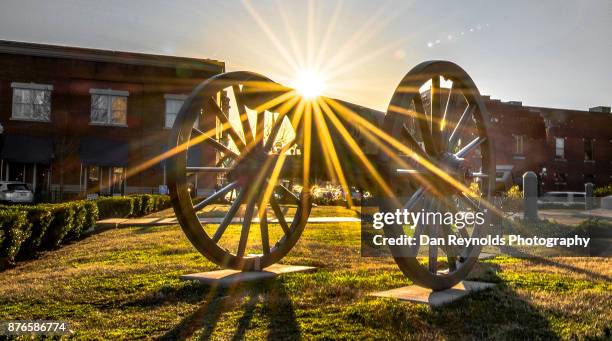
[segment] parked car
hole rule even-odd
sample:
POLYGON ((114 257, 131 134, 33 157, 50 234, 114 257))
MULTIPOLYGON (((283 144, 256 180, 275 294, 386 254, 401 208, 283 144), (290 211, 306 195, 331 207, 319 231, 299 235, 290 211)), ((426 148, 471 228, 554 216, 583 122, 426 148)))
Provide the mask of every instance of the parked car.
POLYGON ((0 181, 0 202, 5 203, 32 203, 34 200, 34 194, 27 183, 20 182, 0 181))
POLYGON ((572 207, 584 207, 586 197, 585 192, 568 192, 557 191, 553 192, 547 192, 538 198, 538 206, 547 207, 563 207, 567 208, 572 207))

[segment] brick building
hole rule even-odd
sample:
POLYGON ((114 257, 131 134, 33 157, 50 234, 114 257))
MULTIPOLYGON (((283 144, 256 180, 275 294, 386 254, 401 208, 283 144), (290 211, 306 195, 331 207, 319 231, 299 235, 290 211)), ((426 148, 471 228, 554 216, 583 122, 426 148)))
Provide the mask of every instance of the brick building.
POLYGON ((522 174, 527 171, 535 171, 540 177, 541 190, 568 190, 583 191, 585 182, 591 182, 598 186, 606 185, 612 183, 612 115, 609 107, 595 107, 585 111, 524 106, 519 102, 503 102, 487 98, 486 105, 491 114, 491 126, 495 143, 498 177, 506 175, 516 184, 522 184, 522 174))
MULTIPOLYGON (((40 200, 58 200, 95 194, 156 193, 165 182, 165 168, 163 162, 125 179, 126 171, 160 154, 166 147, 170 127, 187 94, 200 82, 225 70, 224 63, 211 60, 143 54, 15 42, 0 41, 0 121, 1 127, 0 180, 23 181, 31 184, 40 200)), ((583 111, 523 106, 520 102, 503 102, 485 97, 485 102, 491 114, 492 137, 495 145, 499 178, 507 178, 508 182, 520 184, 522 173, 530 170, 540 174, 542 190, 583 190, 585 181, 601 185, 612 183, 612 115, 609 107, 598 107, 583 111)), ((215 185, 192 179, 197 195, 207 194, 215 185)), ((197 159, 197 152, 188 159, 197 159)), ((199 122, 204 126, 213 122, 199 122)))
POLYGON ((0 156, 0 179, 30 183, 40 199, 56 200, 96 193, 105 194, 148 193, 156 192, 165 181, 164 165, 159 164, 125 180, 126 169, 136 166, 158 154, 166 148, 169 131, 177 112, 186 96, 197 84, 213 75, 224 72, 224 63, 212 60, 99 50, 5 41, 0 41, 0 123, 2 127, 2 148, 0 156))

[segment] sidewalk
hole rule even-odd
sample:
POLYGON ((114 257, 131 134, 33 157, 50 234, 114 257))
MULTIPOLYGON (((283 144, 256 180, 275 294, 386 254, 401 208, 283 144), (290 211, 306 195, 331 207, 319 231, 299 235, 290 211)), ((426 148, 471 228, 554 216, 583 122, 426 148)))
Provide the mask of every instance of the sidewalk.
MULTIPOLYGON (((177 225, 178 223, 176 217, 158 217, 148 218, 111 218, 98 221, 96 225, 103 228, 135 226, 156 226, 177 225)), ((355 217, 308 217, 308 223, 331 223, 354 222, 360 222, 361 220, 355 217)), ((218 224, 222 222, 223 218, 199 218, 200 222, 204 224, 218 224)), ((243 218, 234 218, 231 223, 243 223, 243 218)), ((278 219, 269 219, 268 222, 273 223, 277 223, 278 219)), ((290 216, 286 219, 289 224, 292 220, 290 216)), ((259 218, 254 218, 253 222, 259 222, 259 218)))

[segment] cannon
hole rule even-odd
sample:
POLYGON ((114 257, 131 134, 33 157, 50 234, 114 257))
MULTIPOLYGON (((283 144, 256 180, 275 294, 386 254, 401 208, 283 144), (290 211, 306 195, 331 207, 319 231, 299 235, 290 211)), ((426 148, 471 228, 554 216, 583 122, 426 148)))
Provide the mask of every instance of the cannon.
MULTIPOLYGON (((260 270, 279 261, 295 246, 307 224, 312 205, 310 188, 315 181, 328 180, 340 184, 350 203, 350 188, 359 188, 375 197, 381 211, 393 211, 401 208, 412 211, 484 212, 485 222, 461 228, 452 224, 437 223, 417 225, 409 232, 399 222, 384 226, 384 235, 393 238, 408 232, 418 241, 420 236, 474 238, 485 236, 492 207, 488 204, 495 186, 495 161, 492 141, 489 135, 489 114, 472 79, 461 67, 449 61, 428 61, 418 65, 405 75, 394 92, 386 113, 327 97, 305 98, 292 89, 253 72, 229 72, 212 77, 198 85, 186 100, 177 116, 170 137, 170 155, 167 160, 169 190, 178 221, 189 240, 202 255, 222 267, 240 270, 260 270), (204 197, 196 196, 190 184, 195 178, 214 186, 215 190, 204 197), (198 216, 202 212, 217 217, 216 224, 203 224, 198 216), (238 244, 222 241, 227 234, 239 235, 238 244), (233 107, 237 115, 232 119, 229 111, 233 107)), ((477 260, 481 247, 417 245, 388 247, 402 272, 417 284, 435 290, 450 288, 466 277, 477 260)))

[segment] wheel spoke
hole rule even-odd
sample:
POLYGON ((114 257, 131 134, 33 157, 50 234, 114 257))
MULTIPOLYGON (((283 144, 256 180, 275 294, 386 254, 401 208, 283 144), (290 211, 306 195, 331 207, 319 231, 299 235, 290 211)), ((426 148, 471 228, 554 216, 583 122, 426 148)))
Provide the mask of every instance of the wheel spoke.
POLYGON ((286 235, 290 235, 290 229, 287 223, 284 215, 282 211, 280 206, 274 197, 273 195, 270 199, 270 204, 277 219, 282 229, 286 235))
MULTIPOLYGON (((437 271, 438 246, 429 245, 429 260, 428 264, 429 270, 432 273, 436 275, 437 271)), ((432 225, 428 227, 429 231, 429 236, 433 238, 437 238, 438 236, 438 226, 436 225, 432 225)))
POLYGON ((451 87, 449 96, 445 111, 444 119, 445 125, 443 133, 443 140, 446 141, 446 148, 450 147, 449 140, 452 132, 454 128, 450 125, 457 125, 462 115, 467 108, 467 105, 463 111, 456 110, 458 109, 461 101, 467 104, 466 100, 461 91, 455 88, 453 83, 453 87, 451 87))
POLYGON ((193 206, 194 210, 196 212, 218 199, 225 195, 228 192, 236 187, 238 183, 237 181, 234 181, 225 186, 214 193, 210 196, 193 206))
POLYGON ((417 113, 416 118, 418 127, 422 138, 425 144, 425 149, 429 155, 436 155, 436 151, 435 147, 433 143, 433 139, 428 118, 425 112, 421 96, 422 95, 418 94, 413 98, 416 113, 417 113))
POLYGON ((275 122, 274 122, 271 130, 267 140, 264 146, 264 151, 269 152, 273 147, 278 134, 283 124, 282 125, 285 115, 286 114, 280 114, 275 122))
POLYGON ((461 131, 467 120, 475 113, 476 107, 475 105, 468 105, 458 121, 455 126, 448 140, 448 147, 450 150, 454 146, 458 139, 461 131))
POLYGON ((410 133, 408 129, 405 125, 403 125, 402 134, 402 135, 404 139, 403 141, 407 146, 410 149, 416 154, 420 157, 425 159, 429 159, 429 157, 425 153, 421 147, 416 141, 410 133))
POLYGON ((425 172, 415 169, 405 169, 400 168, 396 169, 397 174, 410 174, 408 175, 415 174, 425 174, 425 172))
POLYGON ((232 170, 232 168, 226 167, 217 167, 207 166, 199 167, 193 166, 191 167, 186 167, 187 172, 194 172, 215 173, 221 173, 228 172, 232 170))
MULTIPOLYGON (((207 137, 204 141, 219 151, 227 156, 230 156, 236 159, 240 156, 239 155, 230 149, 214 139, 210 138, 212 137, 207 137)), ((204 135, 204 133, 198 129, 194 127, 192 131, 199 135, 204 135)))
POLYGON ((486 141, 486 138, 480 137, 476 137, 475 139, 471 141, 467 144, 460 150, 456 153, 455 154, 456 157, 461 158, 465 157, 467 154, 474 150, 482 144, 482 143, 486 141))
MULTIPOLYGON (((260 226, 261 238, 263 254, 269 254, 270 252, 269 237, 268 228, 267 215, 265 211, 267 209, 263 208, 264 212, 263 215, 259 214, 261 216, 260 221, 260 226)), ((262 210, 261 206, 259 209, 262 210)))
POLYGON ((463 193, 461 193, 459 197, 465 203, 471 208, 476 211, 480 210, 480 205, 476 204, 473 199, 468 196, 467 194, 463 193))
POLYGON ((259 141, 261 138, 261 142, 262 148, 265 144, 264 134, 265 128, 265 111, 263 111, 257 113, 257 117, 255 131, 255 141, 259 141))
POLYGON ((301 200, 291 191, 283 185, 278 185, 278 188, 286 195, 288 195, 288 198, 292 201, 299 206, 301 204, 301 200))
POLYGON ((442 136, 441 132, 443 116, 442 118, 441 97, 440 77, 435 75, 432 79, 432 84, 430 92, 431 121, 431 125, 432 139, 434 144, 437 151, 442 151, 442 136))
POLYGON ((211 238, 215 243, 219 241, 225 231, 233 219, 241 205, 246 191, 246 189, 242 189, 244 190, 240 191, 235 200, 230 207, 223 220, 215 232, 212 238, 211 238))
MULTIPOLYGON (((455 271, 456 269, 456 260, 458 255, 459 257, 459 251, 456 245, 446 245, 442 247, 444 248, 443 249, 446 254, 449 267, 449 271, 455 271)), ((446 225, 445 225, 443 226, 442 227, 442 231, 446 236, 446 240, 448 240, 448 236, 449 236, 454 233, 450 227, 446 225)))
POLYGON ((404 204, 403 209, 406 210, 411 211, 414 206, 423 196, 424 192, 424 188, 423 187, 419 187, 412 195, 406 203, 404 204))
POLYGON ((243 131, 245 138, 246 144, 249 145, 253 142, 254 138, 253 132, 250 124, 247 111, 245 106, 242 100, 242 93, 240 89, 239 85, 234 85, 232 86, 237 106, 237 107, 243 131))
POLYGON ((252 193, 248 201, 243 219, 242 226, 239 243, 236 255, 236 257, 240 258, 244 257, 248 240, 249 233, 252 219, 256 202, 256 197, 255 193, 252 193))
POLYGON ((221 122, 225 128, 232 139, 240 151, 244 151, 246 147, 244 142, 240 136, 231 124, 227 116, 218 105, 216 101, 211 97, 208 104, 213 113, 221 122))

